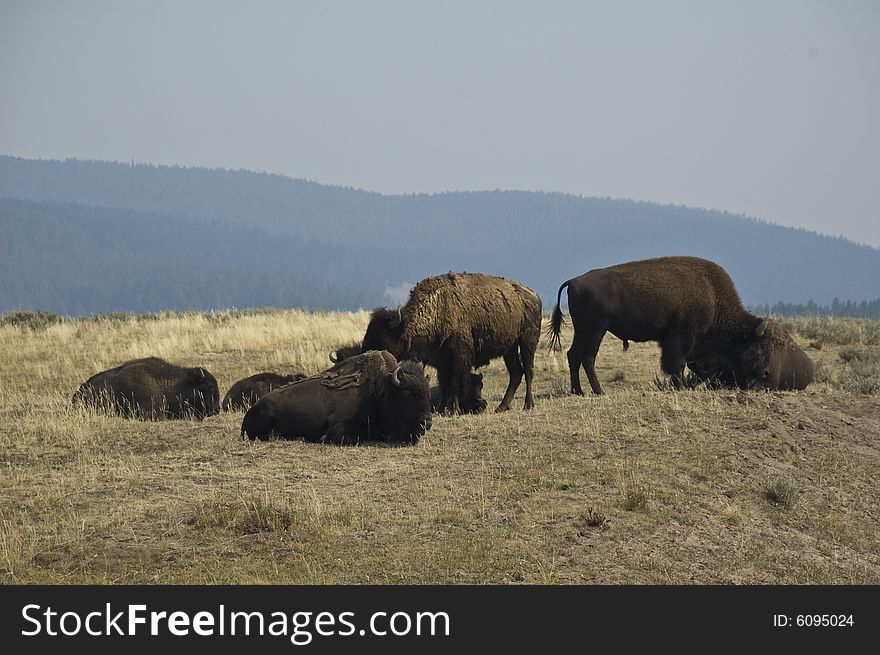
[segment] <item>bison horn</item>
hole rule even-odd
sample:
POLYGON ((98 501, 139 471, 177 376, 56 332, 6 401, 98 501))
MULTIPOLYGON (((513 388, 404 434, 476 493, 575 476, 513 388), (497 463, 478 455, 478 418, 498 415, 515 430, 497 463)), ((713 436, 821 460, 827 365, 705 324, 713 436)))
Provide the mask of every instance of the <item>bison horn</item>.
POLYGON ((394 385, 399 387, 401 383, 398 376, 399 374, 400 366, 398 365, 393 371, 391 375, 392 381, 394 385))
POLYGON ((767 320, 763 319, 758 325, 755 330, 755 334, 759 337, 763 336, 766 330, 767 326, 767 320))
POLYGON ((336 352, 331 352, 329 356, 330 361, 334 363, 338 363, 339 360, 337 355, 336 352))

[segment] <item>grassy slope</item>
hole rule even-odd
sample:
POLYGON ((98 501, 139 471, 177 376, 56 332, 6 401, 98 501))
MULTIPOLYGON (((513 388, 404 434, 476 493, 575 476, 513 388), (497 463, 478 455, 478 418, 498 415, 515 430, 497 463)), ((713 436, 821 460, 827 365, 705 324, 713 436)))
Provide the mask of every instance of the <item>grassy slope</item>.
MULTIPOLYGON (((184 365, 204 365, 217 376, 223 392, 237 379, 262 370, 314 372, 329 365, 327 352, 362 335, 368 315, 290 312, 236 316, 171 315, 157 320, 74 321, 36 331, 0 326, 0 564, 5 582, 310 583, 374 582, 679 583, 880 583, 880 542, 877 538, 880 407, 870 385, 877 367, 878 322, 795 321, 801 342, 822 347, 808 351, 819 362, 820 382, 804 393, 663 390, 656 385, 659 351, 653 344, 636 344, 625 354, 618 339, 607 337, 597 362, 606 397, 570 398, 564 353, 539 352, 536 375, 537 409, 526 414, 518 407, 508 414, 439 418, 417 447, 332 447, 293 442, 244 443, 239 439, 241 414, 220 415, 202 422, 143 423, 73 411, 68 404, 71 393, 88 375, 127 359, 154 354, 184 365), (800 495, 789 509, 771 502, 765 494, 770 479, 781 475, 790 478, 800 495)), ((507 381, 499 360, 487 369, 485 393, 497 405, 507 381)))

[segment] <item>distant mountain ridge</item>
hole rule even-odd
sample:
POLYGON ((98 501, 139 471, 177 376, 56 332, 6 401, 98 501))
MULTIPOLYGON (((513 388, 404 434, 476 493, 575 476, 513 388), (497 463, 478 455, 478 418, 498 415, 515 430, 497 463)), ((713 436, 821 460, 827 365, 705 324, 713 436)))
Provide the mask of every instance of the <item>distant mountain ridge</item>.
POLYGON ((515 278, 537 290, 549 308, 562 281, 590 269, 653 256, 683 254, 707 257, 727 268, 746 304, 805 303, 831 304, 834 299, 860 301, 880 297, 880 249, 722 212, 650 203, 537 192, 491 191, 389 196, 264 173, 73 160, 30 160, 0 155, 0 221, 9 237, 0 270, 14 276, 14 283, 0 283, 0 311, 29 306, 70 313, 112 310, 204 309, 275 304, 341 308, 369 307, 388 300, 383 291, 449 270, 481 271, 515 278), (107 270, 137 260, 139 293, 128 294, 122 278, 111 295, 99 293, 101 280, 88 262, 104 258, 107 270), (71 276, 78 284, 63 291, 35 293, 71 276), (166 272, 179 268, 182 278, 176 281, 166 272), (51 306, 38 305, 40 300, 52 296, 51 306), (152 273, 157 287, 148 291, 152 273), (29 270, 27 279, 13 270, 29 270), (283 275, 291 279, 286 293, 283 275), (89 245, 71 246, 84 238, 89 245))

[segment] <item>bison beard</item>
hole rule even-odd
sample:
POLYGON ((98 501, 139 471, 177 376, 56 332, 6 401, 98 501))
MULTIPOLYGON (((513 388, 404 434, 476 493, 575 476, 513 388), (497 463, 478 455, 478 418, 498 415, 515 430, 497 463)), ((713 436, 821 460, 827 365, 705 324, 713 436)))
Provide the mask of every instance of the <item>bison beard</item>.
POLYGON ((665 257, 627 263, 590 271, 560 285, 551 323, 551 347, 558 346, 563 317, 560 304, 562 290, 567 287, 571 318, 574 329, 573 342, 567 354, 570 372, 572 394, 582 395, 579 371, 583 365, 594 393, 601 394, 602 390, 595 372, 595 358, 605 333, 610 332, 624 341, 625 348, 629 341, 655 341, 661 344, 661 365, 678 389, 682 386, 684 366, 694 351, 720 354, 730 361, 742 385, 748 385, 765 376, 770 365, 770 335, 765 333, 766 323, 744 309, 731 279, 720 266, 707 260, 691 257, 665 257))
POLYGON ((399 362, 388 352, 372 351, 345 360, 330 369, 311 377, 274 390, 263 397, 247 412, 242 423, 242 437, 266 439, 273 434, 286 439, 302 438, 308 441, 355 443, 362 440, 383 440, 397 442, 416 442, 431 426, 431 411, 427 379, 422 365, 415 362, 399 362))
POLYGON ((509 374, 509 385, 496 411, 508 410, 523 376, 526 382, 525 410, 534 407, 532 391, 533 364, 541 329, 541 300, 534 291, 512 280, 494 275, 451 273, 424 279, 414 287, 406 304, 396 311, 383 308, 374 310, 362 343, 363 350, 385 349, 399 358, 420 361, 437 369, 440 394, 439 410, 459 413, 469 391, 469 376, 473 368, 487 365, 492 358, 503 357, 509 374))
POLYGON ((220 408, 219 391, 216 378, 203 368, 182 368, 159 358, 151 357, 126 362, 112 369, 95 374, 84 383, 73 396, 73 404, 80 404, 120 414, 126 417, 147 420, 179 419, 191 417, 199 419, 218 413, 220 408))

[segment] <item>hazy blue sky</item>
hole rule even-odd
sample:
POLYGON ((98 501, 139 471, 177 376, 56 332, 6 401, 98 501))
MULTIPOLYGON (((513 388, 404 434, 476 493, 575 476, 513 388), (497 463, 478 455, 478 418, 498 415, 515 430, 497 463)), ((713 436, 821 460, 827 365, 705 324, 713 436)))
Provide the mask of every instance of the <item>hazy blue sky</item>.
POLYGON ((43 158, 69 157, 252 169, 390 193, 498 188, 559 191, 724 209, 880 245, 880 2, 778 0, 581 2, 435 1, 366 2, 0 1, 0 153, 43 158))

